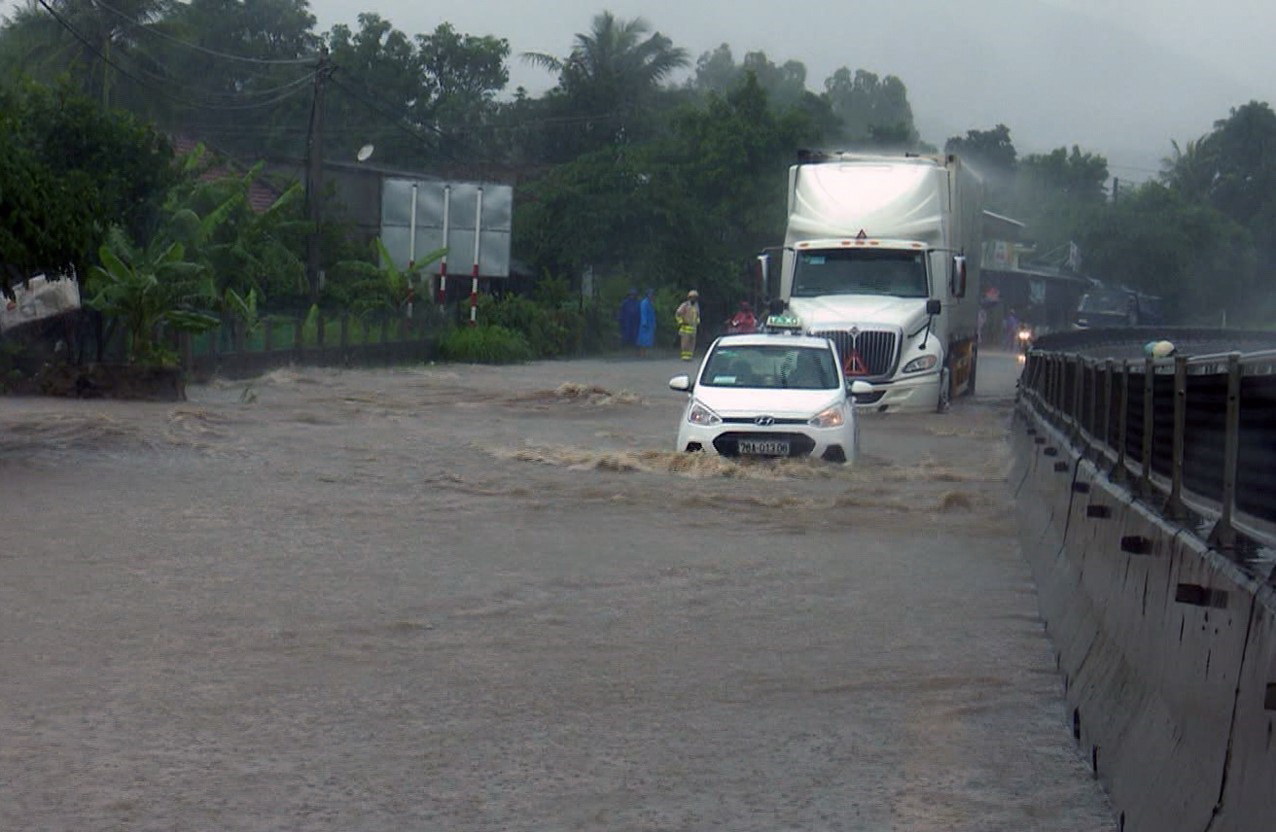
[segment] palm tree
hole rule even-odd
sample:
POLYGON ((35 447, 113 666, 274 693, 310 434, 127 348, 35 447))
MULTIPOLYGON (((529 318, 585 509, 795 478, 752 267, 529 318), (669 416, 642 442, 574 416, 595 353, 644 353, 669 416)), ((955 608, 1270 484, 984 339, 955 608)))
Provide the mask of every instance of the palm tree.
POLYGON ((8 69, 18 69, 40 80, 50 80, 66 72, 79 79, 83 92, 100 98, 104 107, 111 106, 113 88, 119 81, 122 60, 129 60, 133 71, 153 71, 153 67, 141 66, 130 50, 136 45, 139 30, 159 24, 170 9, 170 0, 112 0, 108 3, 97 0, 27 0, 26 5, 16 11, 0 32, 0 65, 8 69))
POLYGON ((671 40, 658 32, 652 32, 650 25, 642 18, 627 20, 618 19, 609 11, 595 16, 589 33, 576 33, 572 52, 564 60, 544 53, 530 52, 523 55, 525 60, 559 74, 559 86, 562 92, 576 103, 580 112, 603 112, 599 108, 628 110, 653 91, 674 71, 690 64, 687 50, 673 46, 671 40))
POLYGON ((1219 175, 1217 162, 1207 137, 1200 139, 1186 141, 1182 148, 1176 140, 1171 140, 1173 155, 1162 160, 1162 170, 1160 177, 1163 183, 1191 200, 1209 199, 1219 175))

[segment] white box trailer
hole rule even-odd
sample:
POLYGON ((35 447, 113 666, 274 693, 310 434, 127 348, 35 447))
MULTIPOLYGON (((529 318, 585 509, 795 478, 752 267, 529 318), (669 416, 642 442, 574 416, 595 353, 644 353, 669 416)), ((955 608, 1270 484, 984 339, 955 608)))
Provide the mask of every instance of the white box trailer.
POLYGON ((786 235, 778 291, 808 332, 835 340, 848 377, 872 382, 876 392, 856 402, 887 410, 945 409, 954 393, 973 391, 978 344, 979 264, 984 216, 982 182, 953 156, 890 156, 842 154, 810 158, 790 168, 786 235))

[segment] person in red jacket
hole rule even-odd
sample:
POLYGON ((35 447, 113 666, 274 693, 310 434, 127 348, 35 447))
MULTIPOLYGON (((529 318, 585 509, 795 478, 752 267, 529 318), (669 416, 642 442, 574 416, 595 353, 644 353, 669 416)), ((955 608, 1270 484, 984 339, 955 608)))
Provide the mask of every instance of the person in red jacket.
POLYGON ((757 319, 748 301, 741 301, 739 311, 727 322, 728 334, 747 334, 757 332, 757 319))

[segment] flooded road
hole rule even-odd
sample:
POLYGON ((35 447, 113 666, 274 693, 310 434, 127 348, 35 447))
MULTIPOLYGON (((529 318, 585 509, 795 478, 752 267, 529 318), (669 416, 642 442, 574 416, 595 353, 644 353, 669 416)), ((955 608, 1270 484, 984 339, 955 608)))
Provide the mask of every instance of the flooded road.
POLYGON ((740 463, 670 453, 683 398, 665 387, 679 361, 586 360, 501 368, 442 366, 360 371, 280 370, 255 381, 201 385, 180 405, 0 398, 0 491, 6 514, 0 563, 0 829, 7 830, 980 830, 1113 830, 1110 808, 1074 746, 1028 569, 1016 548, 1005 477, 1014 359, 989 356, 979 370, 985 393, 944 415, 867 416, 860 464, 740 463))

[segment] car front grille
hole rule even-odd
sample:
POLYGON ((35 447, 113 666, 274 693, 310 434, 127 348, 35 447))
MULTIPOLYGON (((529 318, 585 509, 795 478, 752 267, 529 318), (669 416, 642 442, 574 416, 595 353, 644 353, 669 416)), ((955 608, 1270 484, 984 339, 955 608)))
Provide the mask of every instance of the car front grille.
POLYGON ((799 433, 763 432, 726 432, 717 436, 713 442, 714 447, 721 456, 734 457, 739 455, 738 442, 743 439, 777 440, 782 439, 788 440, 790 444, 790 457, 798 457, 809 456, 815 448, 815 441, 809 436, 799 433))
MULTIPOLYGON (((783 425, 800 425, 809 424, 810 418, 782 418, 776 417, 771 420, 770 424, 783 425)), ((723 422, 729 424, 757 424, 757 417, 753 416, 747 417, 722 417, 723 422)))
POLYGON ((884 330, 857 330, 853 332, 846 330, 830 330, 811 334, 832 340, 835 344, 845 372, 850 377, 867 379, 888 377, 893 375, 898 358, 899 336, 898 331, 884 330), (857 363, 852 360, 852 352, 859 354, 858 366, 863 367, 867 372, 852 372, 857 363))

